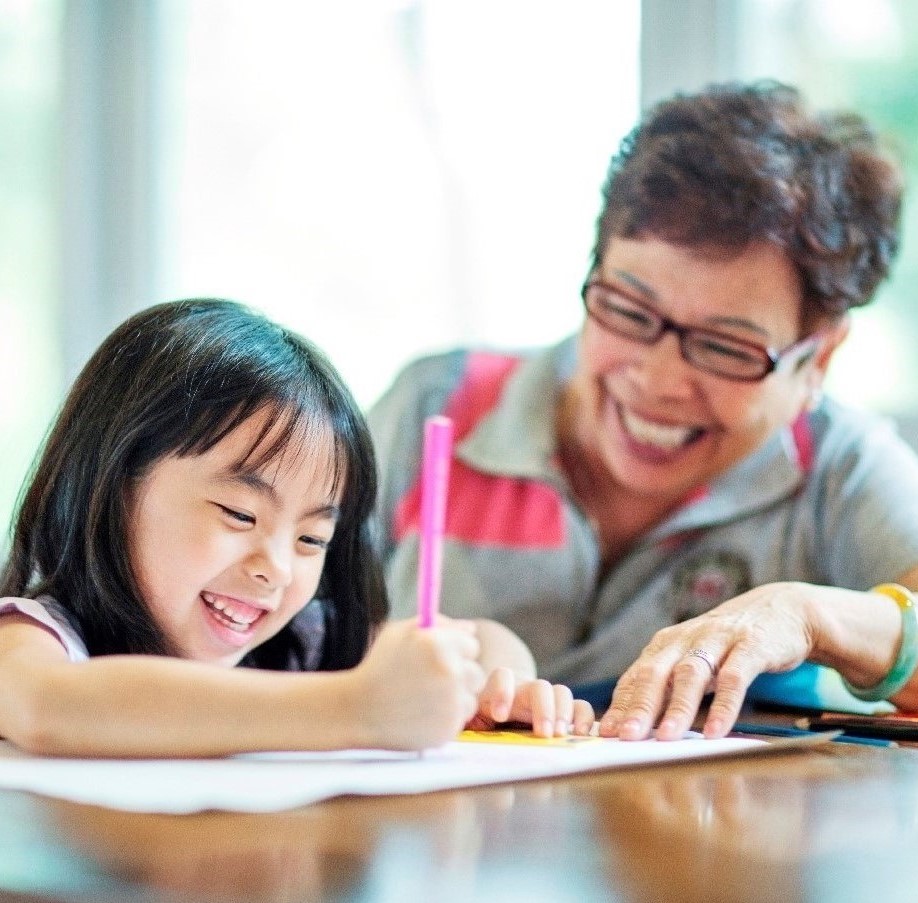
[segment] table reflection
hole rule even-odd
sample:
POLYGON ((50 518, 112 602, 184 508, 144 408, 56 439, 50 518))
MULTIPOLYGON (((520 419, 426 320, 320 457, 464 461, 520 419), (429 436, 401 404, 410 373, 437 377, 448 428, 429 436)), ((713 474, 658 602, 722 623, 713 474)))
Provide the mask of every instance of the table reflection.
POLYGON ((628 900, 733 901, 894 899, 876 892, 885 884, 891 894, 909 871, 915 873, 915 851, 918 847, 918 757, 896 758, 872 751, 854 757, 827 750, 798 756, 731 762, 712 769, 671 769, 621 775, 597 788, 593 796, 594 815, 607 855, 611 882, 628 900), (876 872, 903 866, 905 870, 877 879, 876 872), (864 882, 864 896, 852 895, 852 882, 864 882))
POLYGON ((338 799, 286 813, 248 814, 146 815, 8 793, 0 803, 0 830, 13 822, 6 799, 29 809, 33 832, 21 846, 47 878, 27 889, 63 901, 89 900, 124 903, 290 903, 309 900, 454 903, 529 900, 569 903, 668 901, 841 901, 872 899, 912 901, 918 882, 918 755, 911 752, 851 748, 829 743, 823 751, 602 773, 572 778, 413 796, 338 799))
POLYGON ((178 816, 129 813, 55 800, 45 801, 46 815, 58 838, 126 883, 174 899, 214 903, 289 903, 306 900, 505 900, 518 891, 551 891, 546 899, 583 901, 582 888, 591 880, 588 875, 569 882, 546 855, 557 842, 557 824, 541 816, 564 808, 570 789, 558 783, 531 784, 415 796, 336 800, 292 812, 264 815, 217 813, 178 816))

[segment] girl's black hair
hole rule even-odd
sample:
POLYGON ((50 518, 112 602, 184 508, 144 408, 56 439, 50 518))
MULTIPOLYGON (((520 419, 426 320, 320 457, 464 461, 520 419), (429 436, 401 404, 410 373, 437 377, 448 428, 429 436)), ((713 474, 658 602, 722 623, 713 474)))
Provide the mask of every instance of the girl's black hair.
MULTIPOLYGON (((376 469, 370 434, 353 398, 328 360, 308 341, 238 303, 220 299, 189 299, 157 305, 130 317, 105 340, 78 376, 52 429, 23 496, 16 519, 10 555, 0 579, 0 595, 35 597, 48 594, 62 605, 84 637, 90 655, 127 653, 174 654, 175 650, 155 622, 142 597, 131 565, 127 537, 131 487, 158 461, 169 455, 202 455, 255 413, 267 412, 266 426, 241 464, 256 468, 279 458, 288 449, 307 454, 310 440, 329 430, 334 438, 335 485, 342 488, 339 519, 327 555, 317 595, 325 612, 325 638, 319 668, 330 670, 354 666, 366 652, 371 626, 383 620, 389 609, 380 566, 371 542, 369 520, 376 496, 376 469), (272 441, 264 441, 279 421, 284 427, 272 441)), ((249 654, 242 664, 273 669, 303 667, 310 653, 304 638, 289 625, 249 654)))

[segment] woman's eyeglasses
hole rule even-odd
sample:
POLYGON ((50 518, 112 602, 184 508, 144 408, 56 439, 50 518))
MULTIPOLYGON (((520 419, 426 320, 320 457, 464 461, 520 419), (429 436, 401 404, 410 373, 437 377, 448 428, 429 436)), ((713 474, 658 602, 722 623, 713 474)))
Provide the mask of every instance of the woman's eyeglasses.
MULTIPOLYGON (((647 345, 655 344, 666 332, 674 332, 678 338, 681 355, 690 364, 704 371, 726 379, 754 382, 762 380, 777 368, 782 360, 793 353, 801 351, 810 344, 810 355, 818 343, 818 334, 805 337, 781 350, 776 350, 705 328, 685 326, 674 321, 647 305, 624 294, 613 286, 593 279, 583 286, 581 294, 587 314, 603 328, 616 335, 647 345)), ((805 360, 799 359, 798 368, 805 360)))

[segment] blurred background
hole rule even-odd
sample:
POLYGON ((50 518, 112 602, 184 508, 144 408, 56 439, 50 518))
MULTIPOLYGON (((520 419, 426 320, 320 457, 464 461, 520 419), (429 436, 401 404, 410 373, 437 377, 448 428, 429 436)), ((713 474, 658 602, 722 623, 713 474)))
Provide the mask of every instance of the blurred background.
POLYGON ((153 302, 196 294, 241 299, 314 339, 328 352, 365 407, 375 400, 401 365, 421 353, 465 343, 519 347, 553 341, 576 328, 601 186, 610 155, 646 105, 670 93, 729 78, 773 77, 800 85, 815 105, 854 108, 868 115, 906 166, 911 186, 901 257, 875 305, 856 314, 853 335, 837 360, 830 389, 850 402, 896 415, 908 432, 918 408, 918 313, 913 312, 918 260, 918 4, 908 0, 440 0, 0 0, 0 524, 7 523, 23 478, 66 388, 101 338, 127 315, 153 302))

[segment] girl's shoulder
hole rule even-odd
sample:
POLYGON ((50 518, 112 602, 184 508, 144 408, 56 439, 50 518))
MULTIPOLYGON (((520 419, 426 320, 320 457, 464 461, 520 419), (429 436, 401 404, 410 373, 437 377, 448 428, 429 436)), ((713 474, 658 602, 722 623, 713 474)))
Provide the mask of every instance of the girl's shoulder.
POLYGON ((290 628, 298 638, 305 652, 305 659, 300 667, 307 671, 317 671, 323 655, 326 632, 326 613, 327 607, 323 600, 316 598, 309 602, 290 622, 290 628))
POLYGON ((64 608, 55 600, 48 596, 43 596, 36 599, 9 597, 0 598, 0 617, 6 614, 17 613, 29 618, 54 635, 63 646, 71 661, 80 661, 90 658, 85 643, 64 608))

